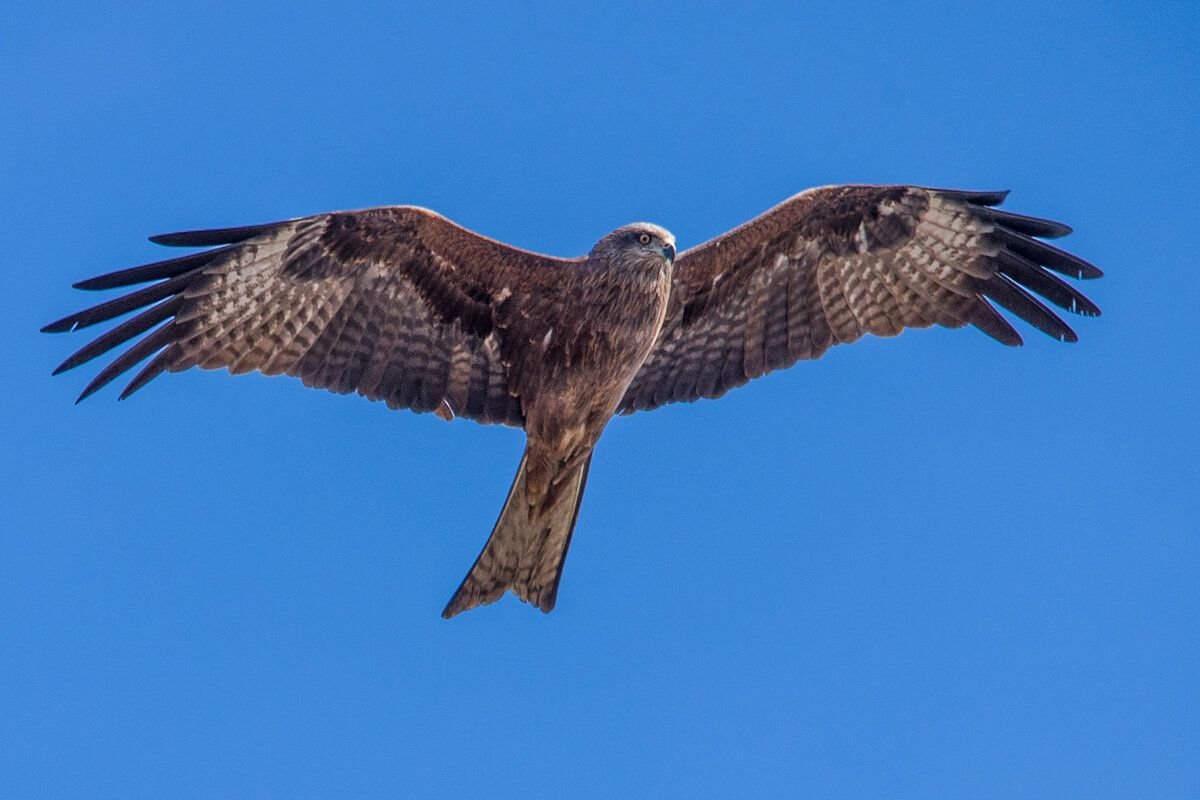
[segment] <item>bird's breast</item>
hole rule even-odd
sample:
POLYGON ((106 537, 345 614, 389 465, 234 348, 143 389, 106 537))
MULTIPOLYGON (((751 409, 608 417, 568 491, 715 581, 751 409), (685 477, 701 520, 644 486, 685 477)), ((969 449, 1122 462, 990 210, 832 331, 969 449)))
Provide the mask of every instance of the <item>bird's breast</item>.
POLYGON ((655 342, 664 319, 670 287, 670 274, 664 271, 658 275, 605 275, 576 286, 571 296, 554 305, 553 310, 522 338, 537 350, 534 360, 528 363, 521 393, 525 400, 528 433, 550 438, 577 425, 589 436, 597 436, 614 411, 655 342))
POLYGON ((664 318, 670 287, 670 274, 663 271, 658 274, 613 274, 594 276, 556 306, 553 316, 540 320, 532 340, 540 344, 546 368, 569 383, 593 383, 600 379, 611 382, 631 379, 653 345, 664 318))
POLYGON ((640 364, 649 348, 653 343, 663 322, 670 290, 670 272, 664 269, 651 271, 647 270, 607 276, 582 298, 580 313, 590 327, 599 333, 607 334, 613 349, 620 352, 623 359, 640 364))

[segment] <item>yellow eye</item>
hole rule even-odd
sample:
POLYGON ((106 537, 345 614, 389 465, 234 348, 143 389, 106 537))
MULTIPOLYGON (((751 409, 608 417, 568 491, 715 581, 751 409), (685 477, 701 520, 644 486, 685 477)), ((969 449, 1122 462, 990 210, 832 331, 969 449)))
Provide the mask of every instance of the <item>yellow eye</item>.
POLYGON ((638 241, 643 245, 648 245, 651 241, 652 238, 650 234, 644 232, 638 235, 638 241))

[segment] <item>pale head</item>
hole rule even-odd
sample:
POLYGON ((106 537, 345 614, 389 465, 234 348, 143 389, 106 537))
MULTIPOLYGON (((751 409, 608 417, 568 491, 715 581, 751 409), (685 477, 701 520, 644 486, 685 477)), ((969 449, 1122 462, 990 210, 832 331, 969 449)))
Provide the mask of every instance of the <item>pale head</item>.
POLYGON ((612 265, 640 266, 658 268, 672 265, 675 258, 675 237, 667 230, 654 224, 638 222, 621 227, 601 238, 592 249, 588 259, 612 265))

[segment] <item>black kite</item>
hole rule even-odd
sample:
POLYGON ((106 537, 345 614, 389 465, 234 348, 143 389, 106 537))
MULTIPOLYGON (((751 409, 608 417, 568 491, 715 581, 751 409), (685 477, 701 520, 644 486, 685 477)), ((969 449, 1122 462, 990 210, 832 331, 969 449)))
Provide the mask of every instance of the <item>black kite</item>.
POLYGON ((499 598, 507 589, 546 612, 552 610, 595 443, 612 415, 718 396, 752 379, 869 334, 892 337, 906 328, 974 326, 1005 345, 1020 345, 1022 338, 992 303, 1061 341, 1076 341, 1076 333, 1034 295, 1076 314, 1099 315, 1098 307, 1054 272, 1081 279, 1102 275, 1093 265, 1041 241, 1071 232, 1064 224, 996 210, 1007 193, 850 184, 807 190, 732 231, 675 257, 674 236, 658 226, 637 223, 607 234, 585 258, 563 259, 523 251, 475 234, 426 209, 404 206, 325 214, 259 226, 156 235, 157 244, 211 249, 82 281, 81 290, 150 285, 45 326, 48 332, 72 331, 143 309, 65 360, 57 374, 135 340, 84 389, 80 400, 153 355, 120 396, 125 398, 162 372, 198 367, 294 375, 308 385, 385 401, 389 406, 524 428, 529 439, 516 478, 489 540, 444 612, 446 617, 499 598))

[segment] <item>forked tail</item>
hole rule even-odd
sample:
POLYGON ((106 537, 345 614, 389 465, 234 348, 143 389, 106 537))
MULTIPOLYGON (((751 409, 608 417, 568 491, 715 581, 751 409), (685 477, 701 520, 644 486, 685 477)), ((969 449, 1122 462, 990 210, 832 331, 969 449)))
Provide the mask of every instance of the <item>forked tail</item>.
POLYGON ((443 611, 442 616, 448 619, 461 612, 497 600, 508 590, 545 612, 553 609, 564 562, 576 521, 591 459, 591 452, 553 473, 540 489, 529 490, 530 447, 527 446, 505 504, 486 544, 460 586, 443 611))

